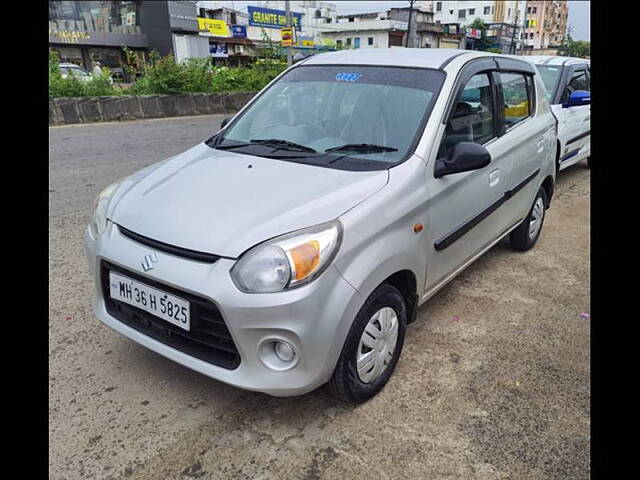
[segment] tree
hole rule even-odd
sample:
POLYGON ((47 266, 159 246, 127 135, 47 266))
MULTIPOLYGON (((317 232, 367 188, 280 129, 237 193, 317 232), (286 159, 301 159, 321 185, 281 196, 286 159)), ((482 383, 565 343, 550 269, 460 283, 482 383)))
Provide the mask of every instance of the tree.
POLYGON ((478 41, 478 47, 480 51, 486 51, 493 46, 494 43, 491 39, 487 38, 487 33, 488 27, 486 23, 480 18, 476 18, 472 23, 468 25, 468 28, 477 29, 481 31, 481 37, 478 41))
POLYGON ((583 58, 590 56, 590 42, 578 40, 579 41, 574 41, 570 35, 567 35, 566 41, 559 48, 559 53, 564 56, 572 57, 583 58))

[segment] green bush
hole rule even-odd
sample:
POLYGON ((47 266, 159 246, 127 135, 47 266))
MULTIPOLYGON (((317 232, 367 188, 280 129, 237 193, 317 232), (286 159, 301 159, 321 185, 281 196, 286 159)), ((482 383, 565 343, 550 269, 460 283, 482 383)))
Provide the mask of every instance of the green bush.
POLYGON ((52 51, 49 56, 49 97, 69 97, 131 94, 135 95, 236 92, 259 91, 286 68, 286 63, 276 58, 264 58, 249 66, 243 67, 212 67, 210 59, 189 59, 177 64, 171 54, 161 58, 157 52, 151 52, 149 60, 144 66, 142 74, 128 90, 123 90, 112 85, 107 68, 103 68, 103 75, 84 82, 74 77, 62 78, 56 53, 52 51))

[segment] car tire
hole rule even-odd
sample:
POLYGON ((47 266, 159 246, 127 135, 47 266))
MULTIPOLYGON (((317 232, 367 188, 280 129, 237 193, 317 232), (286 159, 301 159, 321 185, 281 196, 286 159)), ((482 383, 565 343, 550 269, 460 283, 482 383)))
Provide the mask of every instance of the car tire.
POLYGON ((361 403, 376 395, 389 380, 397 364, 403 347, 407 320, 407 310, 403 296, 395 287, 383 283, 368 297, 356 316, 349 331, 332 377, 329 383, 334 395, 342 400, 352 403, 361 403), (395 341, 393 343, 394 327, 384 328, 383 323, 390 325, 394 320, 391 311, 395 314, 395 341), (377 340, 369 333, 378 326, 380 334, 377 340), (368 347, 365 343, 378 343, 374 348, 368 347), (361 371, 357 370, 359 356, 361 360, 361 371), (395 343, 392 352, 390 346, 395 343))
POLYGON ((541 187, 537 193, 529 213, 522 223, 514 230, 510 234, 510 242, 513 249, 519 251, 526 251, 532 248, 536 243, 541 232, 544 221, 545 213, 547 206, 547 199, 545 190, 541 187))

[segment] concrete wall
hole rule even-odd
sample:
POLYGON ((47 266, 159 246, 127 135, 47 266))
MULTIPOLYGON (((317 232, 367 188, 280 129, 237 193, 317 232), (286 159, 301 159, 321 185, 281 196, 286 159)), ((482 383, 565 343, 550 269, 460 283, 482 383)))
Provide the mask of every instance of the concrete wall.
POLYGON ((90 97, 62 97, 49 100, 49 125, 55 125, 116 121, 195 115, 233 113, 238 112, 257 92, 242 92, 240 93, 160 95, 136 96, 112 96, 90 97))

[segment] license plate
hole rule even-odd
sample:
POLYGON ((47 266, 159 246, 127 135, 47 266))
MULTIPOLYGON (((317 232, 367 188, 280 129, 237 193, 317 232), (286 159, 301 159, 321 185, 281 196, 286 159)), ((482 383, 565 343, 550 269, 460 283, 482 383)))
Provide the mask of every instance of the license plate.
POLYGON ((185 330, 190 331, 190 307, 189 302, 182 299, 119 274, 113 272, 109 272, 110 296, 114 299, 132 305, 156 316, 185 330))

